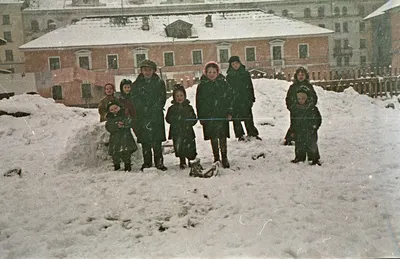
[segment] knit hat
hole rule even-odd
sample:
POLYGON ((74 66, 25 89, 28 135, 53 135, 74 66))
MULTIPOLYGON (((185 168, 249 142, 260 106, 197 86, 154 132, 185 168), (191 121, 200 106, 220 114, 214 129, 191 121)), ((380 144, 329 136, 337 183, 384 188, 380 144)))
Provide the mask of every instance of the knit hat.
POLYGON ((239 56, 231 56, 229 60, 229 64, 231 64, 233 62, 237 62, 241 63, 239 56))
POLYGON ((180 91, 181 93, 182 91, 186 99, 186 91, 184 87, 185 86, 183 86, 179 84, 175 84, 173 87, 173 99, 175 99, 175 94, 180 91))
POLYGON ((307 86, 303 85, 301 85, 297 91, 296 93, 304 93, 308 95, 310 91, 310 90, 307 86))
POLYGON ((207 75, 207 70, 209 67, 213 67, 217 69, 217 73, 220 73, 220 69, 218 65, 215 61, 210 61, 206 63, 204 68, 203 73, 205 75, 207 75))
POLYGON ((116 105, 120 107, 122 107, 120 103, 116 100, 112 100, 108 102, 107 105, 107 111, 109 111, 109 109, 112 105, 116 105))
POLYGON ((157 66, 156 63, 150 60, 143 60, 140 64, 140 68, 147 67, 153 68, 155 72, 157 70, 157 66))
POLYGON ((309 74, 306 68, 305 68, 301 66, 301 67, 298 68, 295 73, 294 78, 297 82, 298 79, 297 78, 298 73, 302 72, 303 74, 304 72, 306 80, 309 80, 309 74))

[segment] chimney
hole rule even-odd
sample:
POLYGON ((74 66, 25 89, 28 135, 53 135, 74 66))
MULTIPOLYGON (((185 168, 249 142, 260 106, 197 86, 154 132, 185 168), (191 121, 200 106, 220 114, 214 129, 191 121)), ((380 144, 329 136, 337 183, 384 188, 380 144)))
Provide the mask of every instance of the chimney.
POLYGON ((149 29, 149 17, 147 16, 143 16, 142 19, 142 25, 141 29, 145 31, 149 31, 150 27, 149 29))
POLYGON ((213 26, 212 17, 211 15, 207 15, 206 18, 205 26, 208 28, 214 27, 213 26))

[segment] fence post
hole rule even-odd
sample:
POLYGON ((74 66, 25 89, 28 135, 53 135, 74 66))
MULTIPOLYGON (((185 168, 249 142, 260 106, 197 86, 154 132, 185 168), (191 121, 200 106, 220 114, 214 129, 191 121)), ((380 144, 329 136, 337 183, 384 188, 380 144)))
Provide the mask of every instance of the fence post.
POLYGON ((383 88, 382 90, 383 86, 382 88, 382 82, 378 81, 380 80, 378 79, 377 78, 379 87, 380 96, 382 99, 382 92, 383 88))
POLYGON ((333 71, 331 71, 333 70, 329 71, 329 80, 333 80, 333 71))
POLYGON ((327 72, 328 71, 324 70, 324 76, 323 77, 324 81, 327 81, 327 72))
POLYGON ((320 82, 321 78, 321 73, 322 72, 318 71, 318 78, 317 78, 320 82))

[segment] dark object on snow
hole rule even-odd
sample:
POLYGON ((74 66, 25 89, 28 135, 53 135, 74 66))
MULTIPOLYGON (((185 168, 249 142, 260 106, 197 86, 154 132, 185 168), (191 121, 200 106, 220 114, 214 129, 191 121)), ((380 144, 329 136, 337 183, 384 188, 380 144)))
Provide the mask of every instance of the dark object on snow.
POLYGON ((25 117, 30 115, 30 113, 20 112, 10 113, 0 110, 0 116, 5 115, 9 115, 15 117, 25 117))
POLYGON ((390 103, 386 105, 385 108, 390 108, 395 109, 395 107, 394 103, 390 103))
POLYGON ((22 177, 22 169, 18 167, 17 168, 11 169, 7 171, 4 173, 4 177, 10 177, 18 175, 20 177, 22 177))
POLYGON ((252 156, 252 159, 255 160, 262 157, 263 158, 267 157, 266 156, 264 152, 263 152, 256 154, 252 156))

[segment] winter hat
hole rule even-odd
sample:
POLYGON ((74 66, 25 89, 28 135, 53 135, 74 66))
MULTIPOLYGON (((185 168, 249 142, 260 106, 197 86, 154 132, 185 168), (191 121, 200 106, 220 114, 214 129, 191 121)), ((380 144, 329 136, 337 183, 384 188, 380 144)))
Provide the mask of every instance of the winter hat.
POLYGON ((140 64, 140 68, 147 67, 153 68, 155 72, 157 70, 157 66, 156 63, 150 60, 143 60, 140 64))
POLYGON ((207 69, 211 67, 215 68, 217 69, 217 73, 220 73, 220 69, 218 64, 214 61, 210 61, 206 63, 204 68, 203 73, 205 76, 207 73, 207 69))
POLYGON ((112 100, 108 102, 107 105, 107 111, 109 111, 109 109, 112 105, 116 105, 120 107, 122 107, 120 103, 116 100, 112 100))
POLYGON ((229 64, 231 64, 233 62, 237 62, 241 63, 239 56, 231 56, 229 60, 229 64))
POLYGON ((112 87, 115 93, 115 89, 116 91, 114 84, 110 83, 106 83, 108 84, 105 84, 104 89, 109 85, 112 86, 112 87))
POLYGON ((308 95, 310 91, 310 90, 307 86, 303 85, 301 85, 297 91, 296 93, 304 93, 308 95))
POLYGON ((127 84, 131 85, 132 83, 132 81, 128 79, 123 79, 120 83, 120 90, 122 94, 123 92, 123 87, 126 83, 127 84))
POLYGON ((184 87, 185 86, 183 86, 179 84, 175 84, 173 87, 173 97, 175 100, 175 94, 178 92, 183 92, 183 93, 186 99, 186 91, 184 87))
POLYGON ((300 73, 301 72, 305 74, 306 80, 309 80, 309 74, 306 68, 305 68, 301 66, 301 67, 298 68, 295 73, 294 78, 297 82, 298 79, 297 78, 298 73, 300 73))

